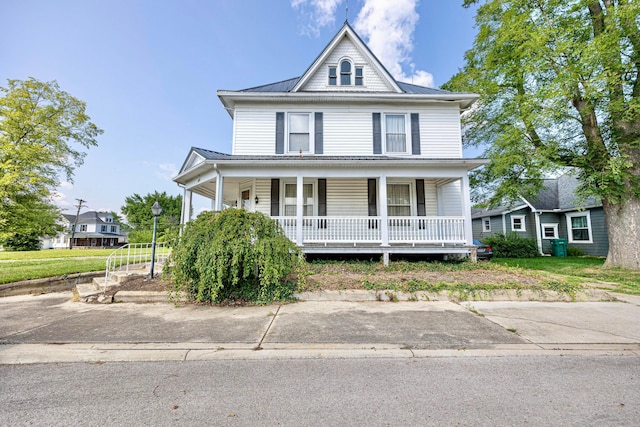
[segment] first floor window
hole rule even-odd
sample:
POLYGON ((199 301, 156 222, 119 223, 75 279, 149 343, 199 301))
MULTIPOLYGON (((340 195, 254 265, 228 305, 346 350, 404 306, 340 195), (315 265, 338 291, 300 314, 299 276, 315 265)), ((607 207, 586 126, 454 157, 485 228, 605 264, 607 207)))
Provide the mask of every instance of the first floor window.
POLYGON ((512 231, 522 232, 526 232, 525 216, 523 215, 513 215, 511 217, 512 231))
POLYGON ((410 188, 410 184, 387 184, 387 207, 389 216, 411 216, 411 209, 410 188))
POLYGON ((289 152, 297 153, 300 152, 309 152, 310 130, 310 115, 307 113, 291 113, 289 116, 289 152))
POLYGON ((591 236, 590 217, 588 213, 582 213, 578 214, 567 214, 569 233, 569 241, 572 242, 584 243, 591 242, 591 236))
POLYGON ((558 238, 558 224, 541 224, 542 228, 543 238, 546 239, 554 239, 558 238))
POLYGON ((385 123, 386 151, 389 153, 406 153, 406 138, 405 115, 389 114, 385 116, 385 123))
MULTIPOLYGON (((285 183, 284 188, 285 197, 284 198, 284 212, 285 216, 297 216, 297 183, 285 183)), ((313 184, 303 184, 303 216, 313 216, 314 212, 314 207, 313 184)))
POLYGON ((483 221, 483 231, 486 232, 491 232, 491 223, 489 218, 485 218, 481 221, 483 221))

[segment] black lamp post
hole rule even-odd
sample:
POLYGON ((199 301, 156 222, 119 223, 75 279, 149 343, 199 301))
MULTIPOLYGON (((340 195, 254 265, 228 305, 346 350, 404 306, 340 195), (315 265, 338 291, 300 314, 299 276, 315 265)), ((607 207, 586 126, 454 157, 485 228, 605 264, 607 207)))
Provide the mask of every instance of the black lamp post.
POLYGON ((154 278, 155 251, 156 247, 156 238, 157 224, 158 216, 162 213, 162 209, 157 200, 156 200, 151 209, 152 213, 154 217, 154 223, 152 241, 152 255, 150 271, 150 278, 154 278))

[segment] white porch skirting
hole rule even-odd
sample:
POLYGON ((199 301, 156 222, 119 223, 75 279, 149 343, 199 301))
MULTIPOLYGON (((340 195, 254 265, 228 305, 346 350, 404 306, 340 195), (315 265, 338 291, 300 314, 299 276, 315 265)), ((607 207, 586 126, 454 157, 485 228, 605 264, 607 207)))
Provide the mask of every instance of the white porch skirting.
POLYGON ((388 243, 419 244, 466 244, 464 225, 464 217, 439 217, 388 217, 386 223, 379 217, 305 217, 302 221, 302 230, 303 242, 297 242, 297 217, 273 217, 283 229, 287 237, 297 244, 302 245, 306 243, 323 244, 345 243, 352 244, 364 243, 371 244, 383 244, 383 237, 382 228, 387 227, 388 243))

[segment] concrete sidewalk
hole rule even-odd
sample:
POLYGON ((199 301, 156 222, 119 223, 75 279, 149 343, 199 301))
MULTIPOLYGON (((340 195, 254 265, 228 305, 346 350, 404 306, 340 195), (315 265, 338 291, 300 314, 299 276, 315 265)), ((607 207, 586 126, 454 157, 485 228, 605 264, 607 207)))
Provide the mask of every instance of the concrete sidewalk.
POLYGON ((177 307, 170 304, 88 304, 71 301, 72 293, 0 298, 0 364, 88 361, 90 362, 156 360, 256 359, 268 358, 457 357, 526 354, 611 354, 640 355, 640 305, 632 302, 533 303, 525 302, 475 302, 458 304, 453 302, 312 301, 257 307, 218 307, 187 305, 177 307))

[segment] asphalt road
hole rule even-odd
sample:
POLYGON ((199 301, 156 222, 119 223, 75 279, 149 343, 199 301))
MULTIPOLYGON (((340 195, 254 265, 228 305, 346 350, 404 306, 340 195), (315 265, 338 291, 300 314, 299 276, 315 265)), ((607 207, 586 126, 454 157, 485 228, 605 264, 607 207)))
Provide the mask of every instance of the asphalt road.
POLYGON ((14 426, 31 425, 190 425, 254 426, 259 425, 368 425, 492 425, 595 425, 636 426, 640 421, 640 365, 636 356, 570 356, 508 357, 473 358, 282 360, 231 360, 180 362, 38 364, 34 365, 0 365, 0 425, 14 426))

